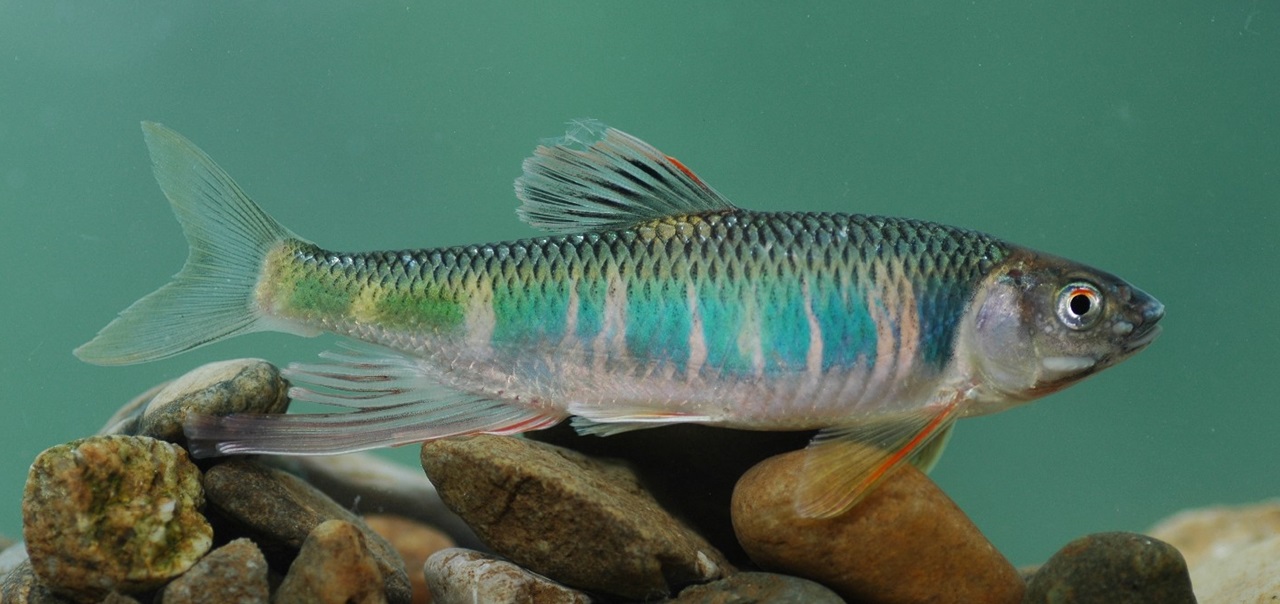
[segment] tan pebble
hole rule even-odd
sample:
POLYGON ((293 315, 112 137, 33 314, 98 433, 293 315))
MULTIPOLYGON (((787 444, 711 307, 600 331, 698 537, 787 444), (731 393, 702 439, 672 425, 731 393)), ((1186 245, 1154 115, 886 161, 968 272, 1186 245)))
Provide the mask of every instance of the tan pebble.
POLYGON ((426 604, 432 600, 422 573, 414 571, 421 568, 428 558, 435 552, 455 546, 451 538, 440 531, 421 523, 398 516, 378 514, 380 515, 367 515, 362 518, 370 528, 387 540, 400 555, 409 574, 410 583, 413 589, 413 603, 418 604, 426 604))
POLYGON ((362 520, 303 480, 280 470, 266 467, 252 459, 228 459, 209 469, 205 476, 205 488, 210 505, 220 513, 254 530, 264 548, 280 544, 292 549, 300 548, 316 527, 326 520, 337 519, 351 523, 365 532, 367 547, 371 550, 384 578, 387 597, 393 603, 412 601, 412 590, 402 561, 389 543, 366 526, 362 520))
POLYGON ((1234 603, 1265 603, 1280 602, 1280 534, 1267 538, 1237 549, 1227 555, 1203 561, 1191 574, 1191 581, 1196 597, 1201 604, 1234 603))
POLYGON ((830 519, 800 519, 794 508, 794 497, 805 458, 804 450, 768 458, 744 474, 734 491, 731 516, 740 541, 752 559, 765 569, 811 579, 828 586, 848 600, 884 603, 1015 603, 1021 600, 1025 587, 1015 568, 987 540, 957 506, 921 472, 907 465, 883 480, 875 490, 848 512, 830 519))
POLYGON ((1174 546, 1181 552, 1194 576, 1197 569, 1202 564, 1230 556, 1237 551, 1280 535, 1280 500, 1250 505, 1236 506, 1218 506, 1182 511, 1161 521, 1149 530, 1148 534, 1174 546))
POLYGON ((351 523, 340 520, 329 520, 318 525, 307 538, 276 593, 274 599, 275 604, 385 604, 387 600, 383 588, 382 576, 374 559, 368 548, 363 533, 351 523))

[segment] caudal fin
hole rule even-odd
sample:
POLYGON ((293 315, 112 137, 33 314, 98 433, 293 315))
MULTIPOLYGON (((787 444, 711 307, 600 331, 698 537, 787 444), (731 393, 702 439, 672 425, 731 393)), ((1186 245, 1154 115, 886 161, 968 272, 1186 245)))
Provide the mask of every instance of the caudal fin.
POLYGON ((214 161, 184 137, 158 123, 144 122, 142 126, 157 180, 171 204, 191 247, 187 262, 171 282, 126 308, 92 340, 73 351, 83 361, 101 365, 133 364, 166 358, 219 340, 265 328, 262 313, 252 300, 265 256, 282 241, 298 238, 260 209, 214 161))

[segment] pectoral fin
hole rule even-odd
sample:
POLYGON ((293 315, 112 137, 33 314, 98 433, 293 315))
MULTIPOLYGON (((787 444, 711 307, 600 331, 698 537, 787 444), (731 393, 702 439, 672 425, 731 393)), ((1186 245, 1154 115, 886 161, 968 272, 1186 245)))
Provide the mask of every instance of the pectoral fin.
POLYGON ((824 429, 814 439, 806 450, 806 458, 795 501, 797 514, 806 518, 830 518, 845 512, 871 491, 877 483, 904 462, 910 461, 918 466, 931 467, 941 453, 945 440, 958 416, 958 400, 939 406, 932 406, 888 420, 824 429))

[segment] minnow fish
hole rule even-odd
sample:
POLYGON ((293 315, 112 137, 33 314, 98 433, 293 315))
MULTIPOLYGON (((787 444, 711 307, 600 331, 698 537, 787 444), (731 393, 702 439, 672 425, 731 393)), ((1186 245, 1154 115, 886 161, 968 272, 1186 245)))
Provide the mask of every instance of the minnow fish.
POLYGON ((581 121, 563 139, 537 147, 515 184, 520 219, 550 234, 512 242, 408 251, 349 253, 326 251, 273 221, 198 147, 159 123, 142 124, 155 173, 191 244, 190 257, 173 281, 129 307, 75 354, 91 363, 110 365, 155 361, 240 334, 270 330, 309 336, 329 331, 365 344, 322 355, 322 362, 289 366, 293 398, 353 409, 347 412, 190 418, 184 427, 194 456, 246 453, 331 454, 475 433, 512 434, 549 427, 571 417, 580 433, 604 435, 679 422, 755 430, 820 430, 809 447, 795 508, 805 517, 830 517, 848 509, 899 463, 932 466, 958 418, 996 412, 1069 386, 1140 351, 1157 337, 1164 308, 1156 299, 1113 275, 975 232, 918 220, 841 213, 761 212, 739 209, 680 162, 636 138, 593 121, 581 121), (875 446, 835 446, 852 441, 875 446))

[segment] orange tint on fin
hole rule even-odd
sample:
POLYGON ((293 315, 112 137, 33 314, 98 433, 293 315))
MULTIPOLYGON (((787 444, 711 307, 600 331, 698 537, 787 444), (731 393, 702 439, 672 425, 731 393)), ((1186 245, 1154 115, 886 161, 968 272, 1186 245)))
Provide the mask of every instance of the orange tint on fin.
POLYGON ((687 176, 700 185, 706 186, 697 175, 676 158, 668 155, 664 155, 665 158, 683 172, 687 176))
POLYGON ((955 400, 943 406, 931 406, 896 418, 843 427, 826 428, 818 434, 808 448, 795 503, 797 513, 804 518, 828 518, 840 515, 851 508, 896 468, 919 452, 936 438, 947 433, 958 417, 959 401, 955 400))

